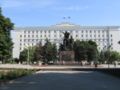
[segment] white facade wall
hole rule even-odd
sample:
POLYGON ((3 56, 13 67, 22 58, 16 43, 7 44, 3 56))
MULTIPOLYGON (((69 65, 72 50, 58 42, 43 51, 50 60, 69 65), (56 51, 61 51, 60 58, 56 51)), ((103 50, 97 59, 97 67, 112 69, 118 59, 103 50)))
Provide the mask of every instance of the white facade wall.
POLYGON ((67 31, 70 32, 71 36, 76 40, 78 39, 82 41, 82 40, 86 41, 88 40, 92 40, 96 42, 98 46, 98 49, 101 50, 106 49, 110 46, 111 46, 110 48, 111 50, 120 51, 120 45, 118 44, 120 33, 120 27, 116 26, 81 26, 68 23, 62 23, 60 24, 48 27, 27 27, 21 28, 23 27, 18 28, 14 28, 16 29, 12 31, 11 34, 14 45, 13 52, 13 58, 19 58, 19 55, 21 51, 30 46, 33 46, 40 42, 42 42, 42 44, 44 44, 46 39, 49 39, 52 43, 56 43, 57 47, 59 47, 59 44, 62 43, 63 37, 63 32, 67 31))

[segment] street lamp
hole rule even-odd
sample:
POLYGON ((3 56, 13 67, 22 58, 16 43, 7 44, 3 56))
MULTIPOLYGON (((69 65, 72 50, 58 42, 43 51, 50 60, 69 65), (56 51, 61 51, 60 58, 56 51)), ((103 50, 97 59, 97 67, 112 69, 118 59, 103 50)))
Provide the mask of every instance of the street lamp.
POLYGON ((27 54, 28 58, 27 56, 27 61, 29 65, 29 48, 28 46, 27 54))
POLYGON ((109 60, 111 55, 110 52, 111 45, 110 44, 107 48, 108 54, 108 69, 110 67, 109 64, 109 60))
POLYGON ((25 48, 27 51, 27 64, 29 64, 29 46, 27 47, 26 45, 25 48))

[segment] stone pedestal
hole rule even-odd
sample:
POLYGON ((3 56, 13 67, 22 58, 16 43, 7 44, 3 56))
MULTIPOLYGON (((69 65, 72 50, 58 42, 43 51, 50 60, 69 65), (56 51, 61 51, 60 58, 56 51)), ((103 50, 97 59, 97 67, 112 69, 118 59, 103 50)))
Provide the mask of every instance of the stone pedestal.
POLYGON ((60 51, 59 56, 61 58, 59 58, 62 63, 63 61, 63 64, 70 64, 74 63, 74 60, 75 56, 74 51, 60 51))

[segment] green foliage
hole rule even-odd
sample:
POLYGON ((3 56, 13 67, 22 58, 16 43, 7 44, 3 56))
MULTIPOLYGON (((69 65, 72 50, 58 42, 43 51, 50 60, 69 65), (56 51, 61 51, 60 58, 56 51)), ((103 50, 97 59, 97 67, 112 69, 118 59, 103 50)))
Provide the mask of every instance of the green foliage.
POLYGON ((119 61, 120 59, 120 54, 118 52, 114 51, 110 52, 110 58, 109 59, 110 63, 113 63, 115 61, 119 61))
POLYGON ((36 46, 34 53, 34 54, 33 58, 34 56, 33 61, 37 62, 42 61, 43 61, 43 57, 45 52, 44 48, 41 43, 38 43, 36 46))
POLYGON ((28 60, 28 56, 29 54, 29 64, 31 61, 31 63, 35 62, 39 63, 39 61, 46 63, 49 63, 51 61, 55 61, 57 58, 57 48, 55 44, 53 44, 47 40, 45 44, 46 45, 41 46, 43 45, 40 43, 38 44, 34 47, 29 47, 28 49, 24 49, 20 54, 20 58, 21 62, 26 61, 28 60))
POLYGON ((108 51, 101 51, 100 56, 99 58, 100 62, 104 63, 105 61, 109 63, 114 63, 112 62, 119 61, 120 59, 120 53, 119 53, 115 51, 110 51, 106 50, 108 51))
POLYGON ((5 71, 1 71, 0 74, 0 80, 10 80, 20 77, 31 74, 31 73, 35 71, 31 70, 27 70, 23 69, 15 69, 17 70, 12 70, 4 72, 5 71))
POLYGON ((0 58, 2 58, 2 60, 6 60, 10 58, 12 55, 11 51, 12 53, 12 44, 13 46, 10 36, 10 32, 13 28, 13 24, 9 18, 7 18, 4 16, 2 14, 1 7, 0 10, 0 58))
POLYGON ((21 64, 23 61, 27 61, 28 56, 27 52, 28 54, 28 50, 26 49, 25 49, 21 52, 20 53, 20 60, 21 64))
POLYGON ((74 43, 75 59, 77 61, 87 60, 88 62, 97 60, 98 59, 98 55, 97 44, 94 42, 90 40, 91 41, 84 41, 76 40, 74 43))
POLYGON ((56 45, 51 43, 52 42, 46 41, 45 45, 43 46, 44 50, 45 51, 43 55, 44 59, 44 60, 45 63, 49 63, 51 61, 55 61, 57 58, 57 49, 56 45))
POLYGON ((24 61, 30 62, 29 63, 34 61, 34 59, 35 47, 27 47, 29 48, 25 49, 21 52, 20 53, 20 62, 22 63, 24 61), (29 60, 29 61, 26 60, 30 59, 29 60))

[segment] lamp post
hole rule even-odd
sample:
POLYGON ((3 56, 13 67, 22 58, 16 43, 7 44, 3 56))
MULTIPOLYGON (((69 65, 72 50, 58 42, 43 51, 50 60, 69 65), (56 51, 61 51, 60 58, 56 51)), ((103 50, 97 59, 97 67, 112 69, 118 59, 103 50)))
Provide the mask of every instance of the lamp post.
POLYGON ((27 54, 28 58, 27 56, 27 62, 29 66, 29 48, 28 46, 27 54))
POLYGON ((25 48, 27 52, 26 55, 27 53, 27 64, 29 64, 29 59, 30 61, 29 56, 29 46, 27 47, 26 45, 25 48))
POLYGON ((108 69, 110 67, 109 64, 109 60, 111 55, 110 52, 111 45, 110 44, 107 48, 108 52, 108 69))

